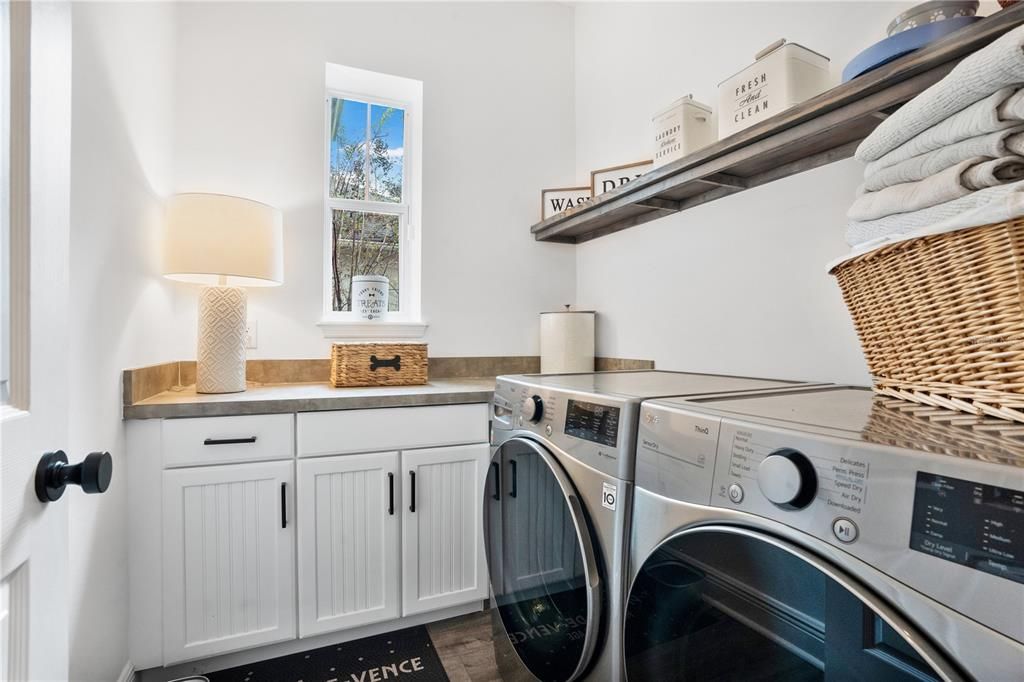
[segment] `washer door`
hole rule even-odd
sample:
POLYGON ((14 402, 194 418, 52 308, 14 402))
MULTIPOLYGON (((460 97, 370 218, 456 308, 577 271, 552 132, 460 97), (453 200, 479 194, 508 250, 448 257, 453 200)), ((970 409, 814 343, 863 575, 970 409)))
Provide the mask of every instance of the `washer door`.
POLYGON ((665 541, 642 565, 630 589, 625 626, 626 669, 629 680, 900 680, 962 680, 955 668, 907 621, 854 580, 808 552, 779 539, 751 530, 727 526, 704 526, 685 531, 665 541))
POLYGON ((579 678, 589 665, 597 643, 601 617, 601 588, 597 563, 586 515, 573 485, 554 457, 536 442, 515 437, 495 449, 488 474, 484 508, 487 557, 496 612, 517 657, 532 675, 546 682, 566 682, 579 678))

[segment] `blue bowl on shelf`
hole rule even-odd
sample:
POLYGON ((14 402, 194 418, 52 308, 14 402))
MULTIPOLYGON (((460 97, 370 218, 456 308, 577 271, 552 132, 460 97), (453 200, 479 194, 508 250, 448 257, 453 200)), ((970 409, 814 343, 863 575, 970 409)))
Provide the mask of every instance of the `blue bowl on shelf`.
POLYGON ((842 73, 842 82, 846 82, 905 55, 915 51, 947 35, 981 20, 981 17, 956 17, 945 20, 920 26, 897 33, 869 47, 860 53, 847 64, 842 73))

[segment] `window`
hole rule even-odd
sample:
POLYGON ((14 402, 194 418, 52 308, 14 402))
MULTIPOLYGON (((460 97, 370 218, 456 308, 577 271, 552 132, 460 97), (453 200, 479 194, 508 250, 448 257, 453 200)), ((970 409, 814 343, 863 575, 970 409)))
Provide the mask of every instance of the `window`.
POLYGON ((417 235, 419 219, 419 123, 417 114, 422 96, 422 84, 418 81, 328 64, 327 69, 325 144, 325 274, 324 317, 320 325, 329 337, 379 335, 382 324, 388 336, 419 336, 425 327, 420 320, 419 271, 420 250, 417 235), (388 281, 388 314, 382 322, 364 323, 353 310, 352 277, 362 275, 385 276, 388 281))

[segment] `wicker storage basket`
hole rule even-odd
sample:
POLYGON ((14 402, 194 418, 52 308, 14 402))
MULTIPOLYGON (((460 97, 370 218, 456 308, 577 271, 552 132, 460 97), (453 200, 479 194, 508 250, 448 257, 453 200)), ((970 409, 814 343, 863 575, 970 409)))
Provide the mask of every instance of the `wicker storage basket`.
POLYGON ((835 266, 831 272, 836 276, 863 347, 876 392, 904 400, 978 415, 982 414, 1024 423, 1024 217, 1007 222, 918 237, 881 247, 835 266))
POLYGON ((428 361, 427 356, 427 344, 417 343, 400 344, 378 343, 337 343, 332 345, 331 385, 337 387, 419 385, 427 383, 428 361))

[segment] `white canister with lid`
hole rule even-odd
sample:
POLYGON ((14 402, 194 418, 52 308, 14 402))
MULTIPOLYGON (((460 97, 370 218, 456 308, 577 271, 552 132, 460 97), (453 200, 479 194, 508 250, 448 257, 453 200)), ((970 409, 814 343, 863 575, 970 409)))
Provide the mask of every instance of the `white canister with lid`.
POLYGON ((352 310, 357 313, 360 319, 370 321, 382 319, 388 313, 389 299, 389 281, 386 276, 374 275, 354 275, 351 282, 352 290, 352 310))
POLYGON ((712 108, 695 100, 691 94, 674 102, 668 107, 657 113, 652 120, 654 139, 653 163, 656 168, 690 154, 717 141, 712 108))
POLYGON ((541 313, 541 373, 558 373, 593 372, 595 365, 595 311, 571 311, 567 305, 566 310, 562 311, 541 313))
POLYGON ((813 97, 828 89, 831 84, 828 58, 796 43, 789 43, 783 38, 771 44, 756 54, 754 63, 719 84, 718 131, 721 139, 762 121, 790 107, 813 97))

